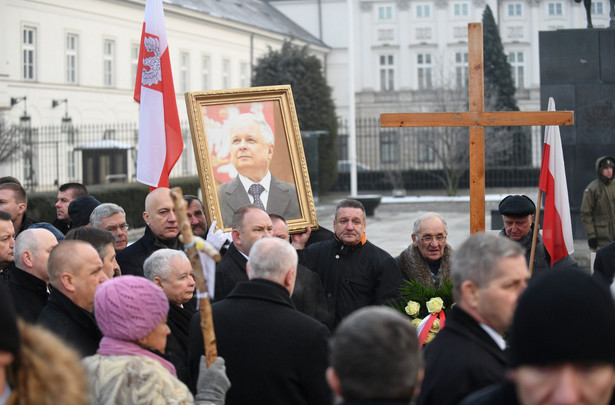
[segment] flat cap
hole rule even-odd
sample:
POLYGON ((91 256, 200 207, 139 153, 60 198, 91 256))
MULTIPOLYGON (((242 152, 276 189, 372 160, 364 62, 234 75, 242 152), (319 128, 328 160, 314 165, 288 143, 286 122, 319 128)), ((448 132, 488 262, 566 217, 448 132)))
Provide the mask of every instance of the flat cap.
POLYGON ((498 208, 501 215, 512 217, 521 217, 535 214, 536 209, 535 205, 532 200, 528 197, 524 195, 509 195, 503 199, 500 203, 498 208))

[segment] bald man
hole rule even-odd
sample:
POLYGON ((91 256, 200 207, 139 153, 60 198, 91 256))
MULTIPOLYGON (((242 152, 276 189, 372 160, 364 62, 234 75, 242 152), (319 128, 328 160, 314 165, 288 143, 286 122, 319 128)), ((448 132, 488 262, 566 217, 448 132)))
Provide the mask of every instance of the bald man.
POLYGON ((82 357, 90 356, 96 353, 102 335, 92 314, 94 307, 94 298, 97 286, 108 279, 103 270, 103 264, 96 250, 88 242, 72 240, 67 240, 58 244, 51 252, 48 262, 48 270, 50 283, 53 288, 46 305, 38 318, 37 322, 54 333, 64 342, 76 349, 82 357))
POLYGON ((15 241, 14 249, 15 267, 11 273, 11 277, 8 283, 10 293, 17 315, 29 322, 35 322, 48 300, 48 289, 49 277, 47 269, 48 258, 52 250, 58 243, 56 237, 49 231, 45 229, 27 229, 19 234, 15 241))
POLYGON ((118 253, 116 258, 123 274, 129 274, 144 277, 143 266, 144 261, 154 252, 160 249, 167 248, 181 250, 181 244, 178 239, 179 231, 179 226, 173 210, 174 205, 170 195, 170 189, 166 188, 157 188, 148 194, 145 200, 145 210, 143 213, 143 218, 146 224, 145 232, 143 236, 133 244, 118 253))

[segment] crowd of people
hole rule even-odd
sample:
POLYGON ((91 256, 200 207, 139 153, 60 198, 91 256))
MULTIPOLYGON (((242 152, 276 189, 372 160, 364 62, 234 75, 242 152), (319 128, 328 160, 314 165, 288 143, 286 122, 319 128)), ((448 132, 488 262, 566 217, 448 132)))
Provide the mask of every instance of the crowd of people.
MULTIPOLYGON (((536 206, 528 196, 510 195, 499 204, 504 226, 499 234, 475 233, 454 250, 448 243, 447 219, 434 212, 421 214, 413 224, 408 246, 395 258, 368 240, 365 209, 358 200, 344 199, 337 204, 331 231, 322 226, 291 236, 284 216, 269 214, 258 204, 247 204, 233 211, 228 234, 207 223, 202 201, 186 194, 187 218, 194 235, 209 242, 223 257, 215 266, 215 290, 210 292, 218 358, 210 364, 206 361, 193 269, 179 238, 180 228, 169 189, 159 187, 148 194, 144 202, 144 233, 130 245, 125 210, 113 202, 100 202, 79 183, 63 184, 58 191, 55 220, 38 222, 27 214, 27 195, 17 178, 0 177, 0 330, 0 404, 74 403, 129 404, 426 404, 615 404, 615 307, 607 286, 612 280, 615 267, 606 253, 596 262, 595 278, 579 269, 571 256, 553 263, 539 236, 533 262, 529 264, 536 206), (422 349, 411 319, 394 308, 400 297, 400 288, 410 279, 428 291, 451 283, 455 303, 435 339, 422 349)), ((609 157, 596 163, 600 175, 612 178, 613 160, 609 157)), ((599 244, 609 251, 601 233, 599 244)))

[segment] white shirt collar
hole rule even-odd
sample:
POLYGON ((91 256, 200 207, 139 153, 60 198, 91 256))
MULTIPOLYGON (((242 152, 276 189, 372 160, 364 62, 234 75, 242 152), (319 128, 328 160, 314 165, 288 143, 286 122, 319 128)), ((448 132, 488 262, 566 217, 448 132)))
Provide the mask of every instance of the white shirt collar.
POLYGON ((478 324, 485 330, 485 331, 495 342, 500 348, 501 350, 505 350, 506 346, 506 342, 505 341, 499 333, 489 326, 485 324, 481 323, 478 324))
MULTIPOLYGON (((261 184, 264 188, 266 193, 270 190, 271 176, 271 175, 270 171, 267 171, 267 173, 260 182, 257 183, 261 184)), ((246 177, 241 175, 242 174, 238 174, 240 180, 246 191, 247 192, 252 184, 256 184, 256 183, 246 177)))

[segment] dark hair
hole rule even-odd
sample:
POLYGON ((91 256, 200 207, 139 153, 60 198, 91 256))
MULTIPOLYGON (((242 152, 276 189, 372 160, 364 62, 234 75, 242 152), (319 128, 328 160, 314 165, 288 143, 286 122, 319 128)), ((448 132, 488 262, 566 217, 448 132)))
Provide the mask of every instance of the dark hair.
POLYGON ((70 182, 64 184, 59 187, 59 192, 64 192, 68 190, 72 190, 73 198, 75 199, 82 196, 87 195, 88 193, 87 189, 83 184, 74 182, 70 182))
POLYGON ((330 341, 330 349, 329 362, 339 378, 342 396, 346 401, 383 399, 409 402, 413 394, 419 366, 418 342, 416 330, 404 316, 391 308, 376 306, 369 306, 356 311, 341 322, 330 341))
POLYGON ((21 182, 16 178, 12 176, 2 176, 4 177, 0 177, 0 184, 9 183, 16 183, 20 185, 21 185, 21 182))
POLYGON ((276 214, 269 214, 269 216, 272 221, 277 220, 284 222, 285 224, 287 223, 285 219, 285 218, 280 215, 276 214))
POLYGON ((354 208, 361 209, 363 216, 364 220, 366 216, 364 205, 359 201, 352 199, 344 199, 337 204, 335 212, 335 219, 337 219, 337 216, 339 209, 344 208, 354 208))
POLYGON ((0 210, 0 220, 9 221, 13 220, 11 214, 5 211, 0 210))
POLYGON ((243 221, 246 213, 253 209, 262 210, 261 208, 255 205, 251 204, 238 208, 234 213, 232 219, 232 228, 242 231, 243 229, 243 221))
POLYGON ((90 227, 79 227, 70 230, 65 236, 65 240, 78 240, 87 242, 94 247, 102 260, 103 260, 106 248, 108 244, 114 245, 115 239, 114 235, 108 231, 90 227))
POLYGON ((183 198, 186 202, 188 207, 194 200, 198 201, 202 209, 204 209, 203 203, 202 202, 197 196, 188 194, 183 196, 183 198))
POLYGON ((8 182, 4 183, 0 183, 0 190, 4 190, 6 189, 13 190, 14 192, 14 196, 15 200, 19 203, 27 203, 27 199, 25 190, 21 185, 20 183, 8 182))

